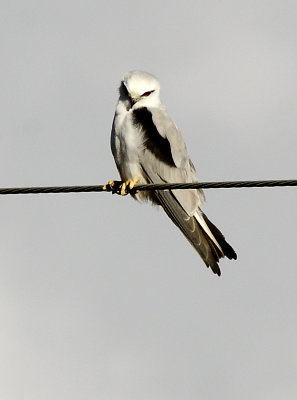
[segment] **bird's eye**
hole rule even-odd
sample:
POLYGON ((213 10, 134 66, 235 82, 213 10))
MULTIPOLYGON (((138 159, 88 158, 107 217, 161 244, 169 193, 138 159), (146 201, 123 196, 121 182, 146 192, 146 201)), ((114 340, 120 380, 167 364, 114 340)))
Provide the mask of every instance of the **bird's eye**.
POLYGON ((142 94, 142 97, 146 97, 150 95, 153 91, 152 89, 152 91, 148 91, 142 94))

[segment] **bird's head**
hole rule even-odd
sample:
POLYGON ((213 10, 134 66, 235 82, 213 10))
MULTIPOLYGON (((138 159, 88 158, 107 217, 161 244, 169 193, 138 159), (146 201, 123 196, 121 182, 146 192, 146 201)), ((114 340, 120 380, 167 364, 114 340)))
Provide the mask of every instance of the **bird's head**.
POLYGON ((148 73, 141 71, 130 71, 123 76, 119 90, 120 90, 120 97, 124 100, 130 100, 130 108, 134 107, 135 108, 152 106, 157 106, 160 104, 160 100, 159 96, 160 92, 160 84, 158 80, 152 75, 148 73))

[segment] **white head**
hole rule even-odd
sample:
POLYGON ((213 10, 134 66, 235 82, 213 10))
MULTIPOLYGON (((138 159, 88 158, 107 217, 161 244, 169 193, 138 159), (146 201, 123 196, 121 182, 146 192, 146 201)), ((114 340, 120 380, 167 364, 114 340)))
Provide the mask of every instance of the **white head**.
POLYGON ((120 98, 125 101, 130 100, 130 107, 134 106, 134 108, 150 106, 158 106, 160 103, 160 84, 156 77, 148 73, 141 71, 130 71, 124 75, 121 82, 120 91, 120 98))

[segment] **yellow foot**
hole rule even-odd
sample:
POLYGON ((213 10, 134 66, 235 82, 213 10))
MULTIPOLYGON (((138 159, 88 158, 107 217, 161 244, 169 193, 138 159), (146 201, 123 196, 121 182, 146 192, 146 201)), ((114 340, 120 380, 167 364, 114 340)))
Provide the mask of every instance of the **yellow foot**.
POLYGON ((107 184, 103 186, 103 190, 106 191, 111 191, 113 195, 114 193, 124 196, 130 193, 133 188, 138 181, 138 177, 136 177, 132 180, 130 179, 123 182, 124 181, 116 181, 110 180, 107 184))
POLYGON ((113 187, 115 183, 114 180, 111 180, 107 182, 108 183, 103 186, 103 190, 106 191, 112 190, 112 186, 113 187))
POLYGON ((129 179, 122 183, 121 188, 121 194, 122 196, 126 195, 133 189, 135 185, 138 181, 138 177, 134 177, 133 180, 129 179))

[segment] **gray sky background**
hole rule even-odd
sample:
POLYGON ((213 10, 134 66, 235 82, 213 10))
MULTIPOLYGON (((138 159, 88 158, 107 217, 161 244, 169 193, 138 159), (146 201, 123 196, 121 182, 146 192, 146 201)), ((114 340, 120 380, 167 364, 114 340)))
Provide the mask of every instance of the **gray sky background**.
MULTIPOLYGON (((296 188, 208 190, 205 211, 238 252, 238 262, 221 261, 222 277, 218 278, 207 269, 192 248, 162 211, 110 194, 81 194, 10 196, 0 198, 0 398, 4 400, 78 399, 134 400, 193 399, 292 400, 297 398, 297 263, 296 188)), ((161 81, 162 99, 182 132, 201 181, 256 179, 296 179, 297 121, 297 1, 149 1, 108 2, 102 1, 15 1, 0 5, 0 43, 1 47, 0 84, 0 145, 1 187, 100 184, 118 176, 109 147, 110 130, 121 76, 130 69, 142 69, 155 74, 161 81)))

